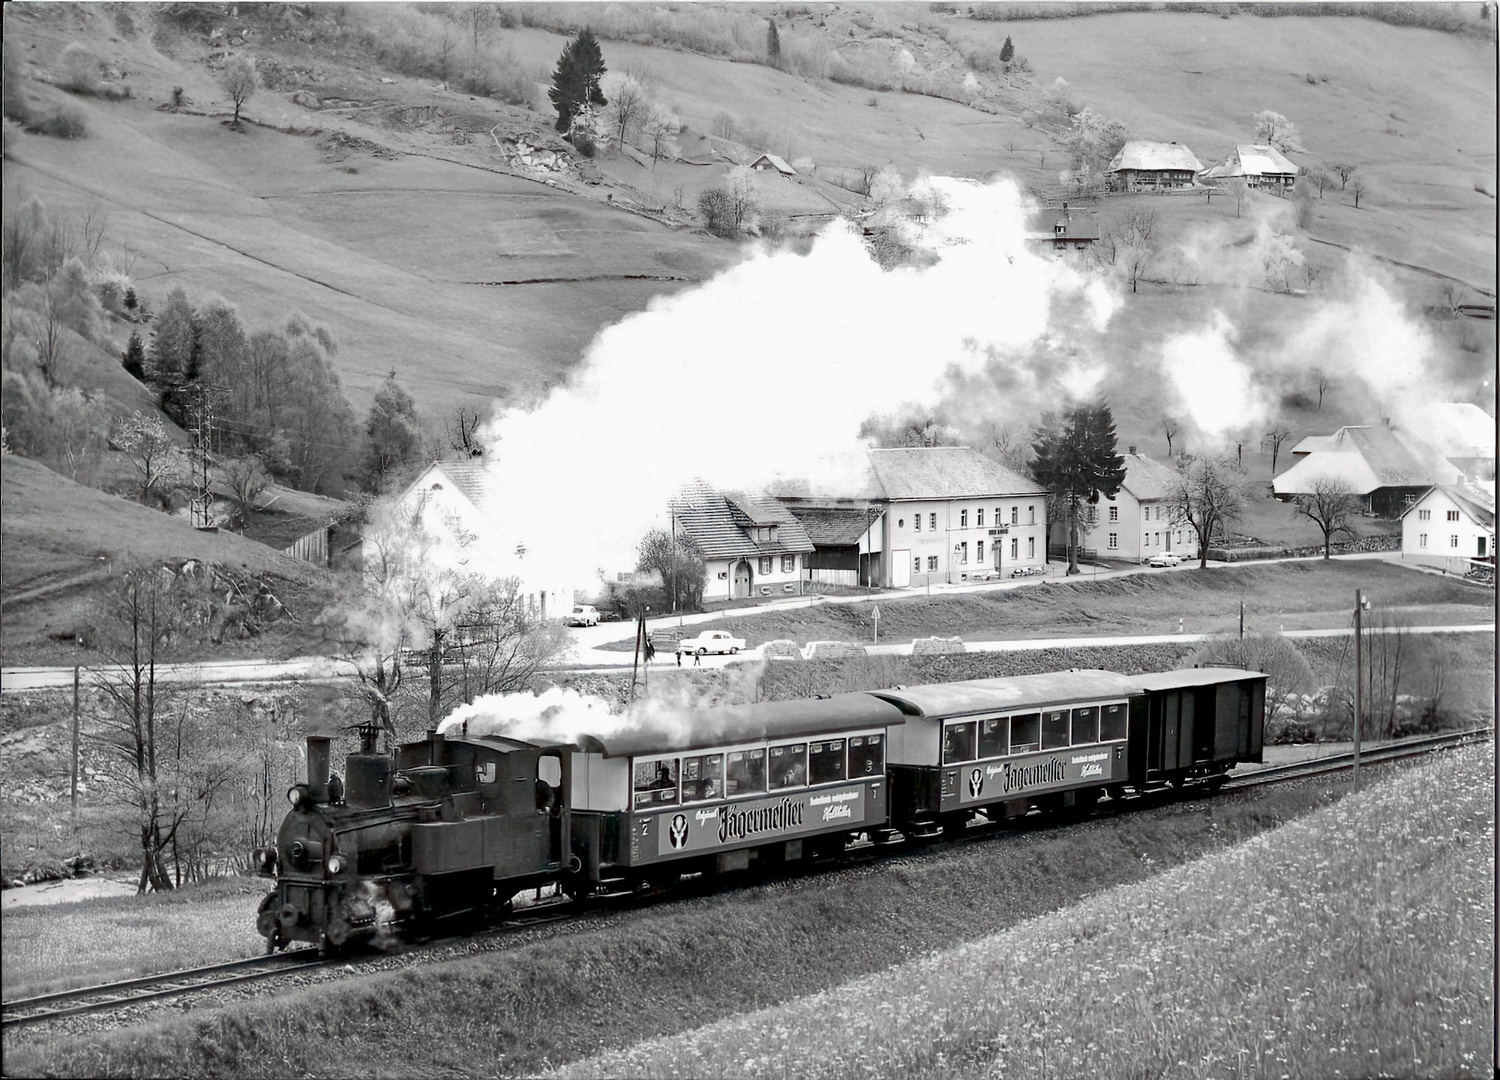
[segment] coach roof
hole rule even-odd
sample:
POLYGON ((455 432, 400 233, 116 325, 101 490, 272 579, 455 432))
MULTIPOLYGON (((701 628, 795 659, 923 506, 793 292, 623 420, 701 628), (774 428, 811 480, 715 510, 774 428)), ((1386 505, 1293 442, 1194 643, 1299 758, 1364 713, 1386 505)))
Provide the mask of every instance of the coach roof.
POLYGON ((1132 680, 1148 691, 1157 691, 1211 685, 1242 679, 1267 679, 1266 673, 1230 667, 1207 666, 1207 667, 1176 670, 1159 673, 1151 673, 1134 676, 1132 680))
POLYGON ((898 708, 868 693, 847 693, 825 698, 765 702, 684 710, 672 726, 660 723, 603 736, 583 735, 577 742, 584 751, 612 758, 629 757, 817 735, 903 724, 906 720, 898 708))
POLYGON ((1077 701, 1138 696, 1143 690, 1135 679, 1099 669, 1083 669, 1071 671, 978 680, 875 691, 876 696, 892 703, 908 716, 936 718, 984 713, 1006 713, 1077 701))

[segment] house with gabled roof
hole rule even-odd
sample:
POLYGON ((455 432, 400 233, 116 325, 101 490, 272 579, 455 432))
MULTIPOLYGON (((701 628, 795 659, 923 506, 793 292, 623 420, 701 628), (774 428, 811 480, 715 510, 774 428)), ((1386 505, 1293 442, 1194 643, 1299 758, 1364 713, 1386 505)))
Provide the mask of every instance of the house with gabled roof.
POLYGON ((985 580, 1008 575, 1017 568, 1046 566, 1046 493, 1044 487, 966 446, 869 449, 845 467, 837 480, 817 482, 804 478, 784 478, 771 485, 770 492, 804 523, 818 547, 808 569, 813 579, 892 588, 985 580))
POLYGON ((1091 211, 1070 206, 1064 201, 1060 208, 1050 208, 1034 213, 1026 239, 1042 250, 1050 250, 1056 254, 1085 250, 1101 238, 1099 223, 1091 211))
POLYGON ((755 171, 764 171, 773 170, 784 176, 797 176, 796 170, 789 165, 785 160, 775 154, 765 153, 751 163, 750 168, 755 171))
MULTIPOLYGON (((542 572, 529 566, 524 549, 497 551, 499 543, 496 514, 498 510, 491 498, 492 485, 482 458, 433 462, 396 498, 401 511, 436 535, 462 539, 474 552, 474 567, 517 578, 519 595, 530 610, 540 617, 561 617, 572 606, 575 591, 588 575, 580 573, 577 581, 557 578, 554 572, 542 572)), ((366 559, 374 557, 367 544, 366 559)))
POLYGON ((720 492, 699 481, 686 486, 671 503, 673 530, 693 541, 706 563, 705 601, 797 595, 802 591, 804 560, 815 550, 802 525, 776 499, 756 492, 720 492))
POLYGON ((1332 435, 1306 438, 1294 448, 1294 465, 1273 479, 1273 494, 1284 501, 1303 494, 1312 494, 1320 481, 1327 479, 1340 481, 1361 500, 1367 513, 1395 520, 1434 484, 1456 482, 1464 477, 1464 468, 1445 459, 1442 453, 1412 433, 1393 430, 1388 421, 1381 424, 1344 426, 1332 435))
POLYGON ((1197 175, 1204 167, 1189 148, 1174 142, 1168 143, 1132 140, 1126 143, 1110 162, 1107 171, 1113 189, 1138 192, 1174 190, 1194 187, 1197 175))
POLYGON ((1099 499, 1097 524, 1080 536, 1080 547, 1093 549, 1102 557, 1143 562, 1160 553, 1175 553, 1187 560, 1198 556, 1197 536, 1194 530, 1172 520, 1172 509, 1180 475, 1172 465, 1137 453, 1137 446, 1131 445, 1123 456, 1126 474, 1116 497, 1099 499))
POLYGON ((1439 567, 1451 572, 1466 573, 1475 560, 1485 561, 1493 568, 1495 557, 1496 522, 1494 483, 1457 483, 1435 485, 1415 501, 1402 516, 1402 560, 1439 567))
POLYGON ((1242 178, 1250 187, 1283 192, 1290 192, 1300 168, 1275 147, 1267 144, 1240 144, 1221 162, 1203 171, 1202 178, 1209 184, 1242 178))

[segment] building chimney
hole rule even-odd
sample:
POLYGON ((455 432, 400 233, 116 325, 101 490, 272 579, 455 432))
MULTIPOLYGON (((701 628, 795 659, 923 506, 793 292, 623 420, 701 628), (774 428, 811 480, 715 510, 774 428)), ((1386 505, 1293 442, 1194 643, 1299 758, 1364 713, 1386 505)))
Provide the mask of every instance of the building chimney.
POLYGON ((1137 446, 1133 444, 1128 446, 1128 453, 1131 455, 1135 455, 1137 452, 1137 446))

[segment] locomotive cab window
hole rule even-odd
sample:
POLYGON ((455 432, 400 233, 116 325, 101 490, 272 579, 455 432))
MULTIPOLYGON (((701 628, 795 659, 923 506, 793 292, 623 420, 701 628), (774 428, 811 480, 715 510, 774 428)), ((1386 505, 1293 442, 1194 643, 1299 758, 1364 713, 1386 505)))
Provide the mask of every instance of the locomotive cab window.
POLYGON ((1041 750, 1048 750, 1066 748, 1069 744, 1069 710, 1052 710, 1043 713, 1041 729, 1041 750))
POLYGON ((676 804, 678 798, 677 781, 679 770, 679 759, 673 758, 637 760, 634 771, 634 806, 639 809, 647 809, 657 806, 676 804))
POLYGON ((976 722, 970 722, 945 725, 943 747, 943 763, 948 764, 975 759, 976 722))
POLYGON ((809 746, 809 763, 808 768, 809 784, 814 785, 841 781, 846 778, 845 763, 845 739, 812 742, 809 746))
POLYGON ((763 793, 767 790, 766 751, 762 748, 750 750, 731 751, 727 754, 726 795, 733 796, 763 793))
POLYGON ((1099 740, 1099 708, 1095 706, 1072 709, 1072 722, 1071 741, 1073 745, 1093 744, 1099 740))
POLYGON ((1008 752, 1009 718, 992 718, 979 721, 979 758, 987 758, 1003 756, 1008 752))
POLYGON ((1033 752, 1040 749, 1040 714, 1034 713, 1011 717, 1011 753, 1033 752))
POLYGON ((807 781, 807 745, 806 742, 779 746, 769 747, 769 784, 771 791, 789 788, 805 786, 807 781))
POLYGON ((851 778, 857 778, 883 774, 884 770, 884 736, 879 734, 853 736, 848 739, 848 773, 851 778))
POLYGON ((681 788, 683 803, 704 801, 722 798, 725 792, 722 754, 709 754, 683 758, 682 763, 681 788))
POLYGON ((1127 707, 1123 704, 1104 705, 1101 710, 1100 729, 1100 741, 1124 740, 1127 736, 1127 707))

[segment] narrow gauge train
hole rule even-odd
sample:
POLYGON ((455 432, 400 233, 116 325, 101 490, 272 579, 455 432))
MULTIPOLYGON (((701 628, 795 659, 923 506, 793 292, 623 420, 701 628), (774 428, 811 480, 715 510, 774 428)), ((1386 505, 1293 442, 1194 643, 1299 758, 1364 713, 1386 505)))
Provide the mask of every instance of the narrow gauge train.
POLYGON ((1208 667, 1132 676, 1091 669, 701 709, 670 730, 632 730, 552 745, 454 731, 400 746, 393 757, 376 752, 372 728, 346 763, 345 781, 331 776, 328 738, 308 738, 308 782, 294 786, 276 846, 257 852, 261 875, 277 880, 259 909, 258 928, 272 949, 303 940, 329 951, 374 934, 385 919, 412 926, 459 914, 484 916, 503 910, 519 891, 554 881, 574 897, 676 880, 681 874, 719 872, 835 854, 862 836, 886 841, 958 833, 976 816, 992 820, 1040 809, 1087 808, 1101 798, 1196 780, 1214 784, 1238 763, 1261 762, 1266 675, 1254 671, 1208 667))

